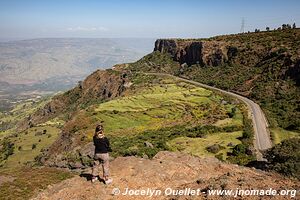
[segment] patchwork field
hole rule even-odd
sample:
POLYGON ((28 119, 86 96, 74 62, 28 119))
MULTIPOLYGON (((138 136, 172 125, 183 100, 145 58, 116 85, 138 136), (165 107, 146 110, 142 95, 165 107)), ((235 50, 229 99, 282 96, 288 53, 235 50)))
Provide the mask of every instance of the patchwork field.
POLYGON ((104 103, 103 103, 96 107, 92 113, 93 118, 99 121, 104 121, 106 132, 112 135, 120 133, 125 134, 132 134, 142 132, 148 130, 154 130, 180 124, 187 124, 195 125, 200 123, 205 124, 215 123, 220 126, 227 125, 225 126, 236 125, 242 125, 242 115, 238 109, 233 117, 229 118, 227 114, 233 107, 231 104, 221 105, 222 98, 205 89, 186 84, 181 82, 182 83, 174 83, 154 85, 131 96, 121 98, 104 103))

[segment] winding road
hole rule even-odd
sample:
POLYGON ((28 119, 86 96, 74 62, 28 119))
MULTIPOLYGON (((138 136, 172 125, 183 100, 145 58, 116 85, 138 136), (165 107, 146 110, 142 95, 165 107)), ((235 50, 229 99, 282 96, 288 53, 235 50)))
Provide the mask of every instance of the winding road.
POLYGON ((268 149, 272 147, 272 144, 268 128, 268 123, 264 114, 260 106, 251 100, 247 98, 237 94, 217 88, 194 81, 180 77, 174 76, 169 74, 159 73, 146 73, 144 74, 152 75, 167 76, 173 78, 199 86, 208 89, 221 92, 222 93, 229 95, 238 99, 244 102, 248 107, 249 117, 250 115, 252 120, 254 131, 255 140, 254 142, 254 146, 256 150, 256 154, 258 162, 259 161, 263 161, 264 159, 262 155, 261 151, 268 149))

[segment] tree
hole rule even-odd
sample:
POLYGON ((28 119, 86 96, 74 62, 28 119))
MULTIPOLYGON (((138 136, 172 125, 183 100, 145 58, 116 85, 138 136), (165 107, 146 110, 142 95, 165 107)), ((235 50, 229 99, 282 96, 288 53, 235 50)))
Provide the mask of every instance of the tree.
POLYGON ((270 31, 270 28, 268 27, 266 27, 266 31, 270 31))
POLYGON ((293 23, 293 29, 296 29, 296 25, 297 24, 293 23))
POLYGON ((11 155, 13 155, 15 146, 14 147, 14 143, 8 140, 4 139, 4 140, 0 145, 1 149, 0 150, 0 162, 1 160, 5 160, 11 155))

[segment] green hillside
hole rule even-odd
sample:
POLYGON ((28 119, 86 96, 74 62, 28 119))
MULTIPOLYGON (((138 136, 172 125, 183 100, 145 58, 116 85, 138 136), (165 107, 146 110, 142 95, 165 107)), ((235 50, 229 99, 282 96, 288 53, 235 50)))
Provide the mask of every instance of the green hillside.
POLYGON ((300 126, 300 54, 299 50, 300 40, 300 29, 288 29, 275 31, 252 33, 219 36, 206 39, 174 39, 166 40, 164 48, 164 52, 156 51, 146 56, 136 63, 131 64, 129 68, 134 71, 145 71, 170 73, 181 76, 223 89, 233 91, 245 96, 259 103, 265 112, 272 128, 279 127, 291 131, 300 132, 300 126), (203 53, 199 55, 199 61, 193 58, 180 57, 180 52, 184 51, 197 53, 197 49, 190 44, 200 42, 204 45, 202 48, 203 53), (182 62, 186 59, 193 59, 188 62, 197 62, 199 63, 188 65, 182 62), (169 52, 179 52, 172 55, 165 52, 169 47, 169 52), (168 46, 171 42, 173 46, 168 46), (177 44, 177 48, 172 47, 177 44))

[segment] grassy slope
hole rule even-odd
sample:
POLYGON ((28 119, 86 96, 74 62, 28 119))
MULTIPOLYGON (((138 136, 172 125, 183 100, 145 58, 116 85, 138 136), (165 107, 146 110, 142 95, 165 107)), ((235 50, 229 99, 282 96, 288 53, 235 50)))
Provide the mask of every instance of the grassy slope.
MULTIPOLYGON (((60 131, 60 127, 65 123, 61 120, 59 118, 55 118, 45 123, 18 133, 16 128, 16 124, 20 121, 26 118, 50 101, 50 98, 44 98, 37 102, 33 101, 29 101, 22 103, 17 104, 12 110, 5 114, 1 112, 0 118, 4 129, 0 133, 0 141, 9 138, 8 140, 14 143, 14 153, 6 161, 5 167, 19 167, 28 162, 34 161, 34 157, 38 155, 42 149, 48 148, 57 138, 60 131), (9 127, 4 127, 4 124, 9 124, 9 127), (46 129, 46 135, 41 133, 46 129), (31 148, 33 145, 37 146, 33 149, 31 148)), ((4 162, 0 161, 3 166, 4 162)))
POLYGON ((274 144, 278 144, 282 142, 283 140, 295 138, 300 138, 300 137, 299 133, 291 131, 288 131, 281 128, 273 128, 269 131, 271 131, 271 137, 274 143, 274 144))
POLYGON ((228 152, 232 152, 232 147, 227 145, 231 143, 234 146, 241 143, 241 142, 238 138, 242 137, 242 131, 238 131, 234 132, 230 132, 218 133, 211 134, 203 138, 197 138, 179 137, 169 141, 167 145, 169 146, 171 150, 176 151, 181 151, 194 155, 202 157, 214 157, 216 154, 209 152, 206 148, 211 145, 218 144, 225 148, 221 150, 217 154, 222 154, 222 158, 225 160, 227 158, 227 154, 228 152))
POLYGON ((60 128, 65 123, 61 119, 55 118, 43 124, 31 128, 19 133, 16 130, 16 124, 21 120, 27 117, 38 109, 44 106, 50 99, 44 99, 38 102, 29 102, 17 104, 14 109, 7 114, 2 113, 0 115, 2 123, 12 125, 8 129, 0 132, 0 140, 1 142, 8 138, 14 145, 13 155, 9 156, 5 162, 1 161, 0 162, 3 166, 0 169, 0 177, 4 177, 11 181, 1 183, 0 192, 0 199, 28 199, 37 192, 44 189, 49 185, 57 183, 73 176, 73 174, 67 171, 49 168, 32 167, 33 162, 35 157, 40 154, 41 150, 49 147, 57 138, 60 132, 60 128), (37 146, 32 149, 33 145, 37 146), (42 133, 46 130, 45 134, 42 133))
POLYGON ((50 98, 44 98, 39 101, 35 102, 36 101, 29 101, 22 103, 16 104, 13 110, 12 110, 7 113, 1 113, 0 111, 0 117, 1 127, 2 127, 0 131, 0 139, 1 139, 10 134, 16 133, 16 125, 17 123, 30 115, 40 108, 44 107, 46 103, 50 101, 50 98))
MULTIPOLYGON (((237 105, 221 102, 225 100, 220 96, 208 90, 185 83, 168 79, 162 79, 152 76, 137 75, 133 79, 134 85, 130 93, 126 96, 122 97, 103 103, 93 105, 81 110, 72 117, 71 121, 64 126, 64 131, 74 132, 74 137, 83 137, 82 142, 91 141, 93 133, 94 124, 89 122, 104 121, 106 133, 116 141, 113 145, 114 148, 119 148, 119 140, 124 137, 133 139, 144 134, 146 135, 145 140, 156 131, 163 134, 163 129, 166 128, 172 131, 173 127, 182 126, 185 132, 188 127, 210 125, 214 127, 219 127, 218 131, 228 128, 233 127, 234 131, 243 129, 243 116, 237 105), (229 117, 228 115, 234 107, 237 108, 233 116, 229 117), (151 134, 146 131, 153 131, 151 134)), ((59 116, 44 123, 20 133, 11 136, 10 141, 14 143, 14 154, 7 159, 6 166, 18 166, 34 160, 41 150, 49 147, 57 138, 61 128, 65 123, 59 116), (44 130, 48 132, 45 134, 41 134, 44 130)), ((124 155, 129 153, 122 148, 116 150, 115 155, 124 155)), ((167 136, 161 141, 155 141, 165 143, 169 140, 175 138, 167 136)), ((21 112, 19 105, 14 111, 21 112)), ((144 141, 139 141, 138 146, 142 146, 144 141)), ((126 146, 128 141, 124 139, 124 145, 126 146)), ((33 108, 29 107, 27 115, 33 108)), ((135 146, 133 141, 131 147, 135 146)), ((27 107, 21 106, 22 109, 27 107)), ((181 135, 185 136, 186 132, 181 135)), ((158 148, 157 150, 165 149, 158 148)))
POLYGON ((14 154, 8 158, 7 162, 5 163, 4 167, 13 168, 17 166, 23 165, 30 162, 33 162, 35 157, 40 154, 41 150, 49 147, 57 138, 60 131, 57 127, 47 126, 42 126, 40 127, 35 127, 28 129, 28 130, 17 135, 18 136, 13 138, 10 140, 14 143, 15 151, 14 149, 14 154), (43 134, 43 132, 45 129, 47 133, 43 134), (34 148, 32 147, 35 146, 34 148))

